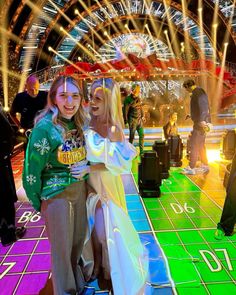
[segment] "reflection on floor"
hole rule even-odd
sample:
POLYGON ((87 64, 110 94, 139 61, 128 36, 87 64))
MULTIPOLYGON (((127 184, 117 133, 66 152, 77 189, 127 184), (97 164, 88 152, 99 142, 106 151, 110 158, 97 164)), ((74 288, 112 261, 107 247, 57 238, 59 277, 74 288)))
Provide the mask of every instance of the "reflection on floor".
MULTIPOLYGON (((137 163, 134 163, 133 175, 122 175, 125 188, 129 214, 140 237, 149 254, 150 260, 149 265, 150 275, 145 294, 209 294, 216 295, 229 293, 236 294, 236 235, 226 238, 222 241, 216 241, 213 234, 221 214, 221 207, 224 201, 225 190, 222 184, 222 173, 220 168, 226 166, 221 162, 212 162, 210 171, 207 175, 187 176, 181 174, 181 168, 171 168, 170 177, 162 182, 160 198, 149 198, 143 199, 139 197, 136 183, 137 177, 137 163)), ((23 155, 19 154, 13 160, 14 173, 20 201, 16 203, 17 217, 17 224, 27 226, 27 235, 10 247, 0 247, 0 295, 33 295, 40 294, 51 295, 50 279, 50 248, 46 234, 43 220, 40 215, 35 213, 31 206, 25 199, 24 192, 21 188, 21 176, 23 155)), ((99 291, 96 283, 87 288, 86 294, 91 294, 96 287, 96 293, 103 294, 109 293, 99 291)))

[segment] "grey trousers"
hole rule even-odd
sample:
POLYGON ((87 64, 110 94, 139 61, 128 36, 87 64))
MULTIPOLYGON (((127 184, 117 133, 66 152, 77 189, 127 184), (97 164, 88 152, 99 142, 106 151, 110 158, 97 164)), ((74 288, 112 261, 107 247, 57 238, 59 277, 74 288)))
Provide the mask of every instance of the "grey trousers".
POLYGON ((191 149, 190 156, 190 162, 189 164, 190 168, 195 168, 197 160, 200 157, 201 164, 208 165, 207 154, 206 156, 205 140, 206 136, 205 132, 202 131, 204 130, 199 130, 193 127, 192 136, 191 134, 190 143, 190 151, 191 149))
POLYGON ((80 181, 69 186, 61 193, 51 199, 42 201, 41 212, 45 219, 47 232, 51 246, 52 279, 54 295, 58 295, 75 294, 82 291, 85 285, 81 270, 79 266, 79 262, 84 244, 87 225, 86 196, 86 186, 84 181, 80 181))

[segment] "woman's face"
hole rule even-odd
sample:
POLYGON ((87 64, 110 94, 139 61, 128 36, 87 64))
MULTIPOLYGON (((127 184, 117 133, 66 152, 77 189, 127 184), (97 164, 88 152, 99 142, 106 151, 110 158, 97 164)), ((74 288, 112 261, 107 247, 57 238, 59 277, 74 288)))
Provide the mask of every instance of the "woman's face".
POLYGON ((91 110, 91 114, 94 116, 104 116, 105 108, 105 102, 104 91, 103 89, 95 88, 96 89, 92 89, 91 95, 90 106, 91 110))
POLYGON ((67 118, 65 119, 70 119, 75 115, 79 108, 81 102, 81 98, 78 87, 69 82, 65 82, 64 84, 58 87, 56 96, 55 101, 56 104, 62 117, 67 118))

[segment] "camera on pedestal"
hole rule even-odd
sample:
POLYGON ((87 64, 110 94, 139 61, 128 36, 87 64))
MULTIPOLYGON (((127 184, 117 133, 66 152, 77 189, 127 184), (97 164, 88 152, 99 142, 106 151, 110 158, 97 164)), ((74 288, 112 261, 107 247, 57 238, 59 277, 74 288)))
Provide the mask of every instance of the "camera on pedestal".
POLYGON ((182 166, 183 149, 183 145, 182 140, 179 135, 175 135, 177 136, 170 136, 168 139, 168 143, 170 151, 170 166, 173 167, 178 167, 182 166))
POLYGON ((161 178, 164 179, 168 178, 169 177, 170 161, 170 149, 168 143, 165 142, 167 141, 155 141, 152 147, 153 151, 155 151, 157 154, 160 162, 161 174, 161 178))
POLYGON ((138 180, 139 192, 142 198, 143 197, 160 197, 160 189, 162 177, 161 176, 161 168, 160 164, 159 159, 156 152, 154 151, 146 151, 141 157, 141 162, 138 167, 138 180))

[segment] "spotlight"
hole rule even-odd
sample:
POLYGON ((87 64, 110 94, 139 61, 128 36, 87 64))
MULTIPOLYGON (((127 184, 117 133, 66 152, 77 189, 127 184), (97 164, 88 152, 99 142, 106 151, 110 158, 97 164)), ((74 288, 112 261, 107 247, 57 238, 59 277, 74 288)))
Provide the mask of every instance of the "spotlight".
POLYGON ((52 51, 52 47, 50 45, 48 48, 49 53, 50 52, 52 51))
POLYGON ((166 34, 167 36, 168 31, 166 30, 164 30, 164 34, 166 34))
POLYGON ((103 35, 104 33, 104 36, 106 36, 108 35, 107 31, 104 31, 103 35))
POLYGON ((228 42, 225 42, 224 45, 226 48, 228 46, 228 42))

